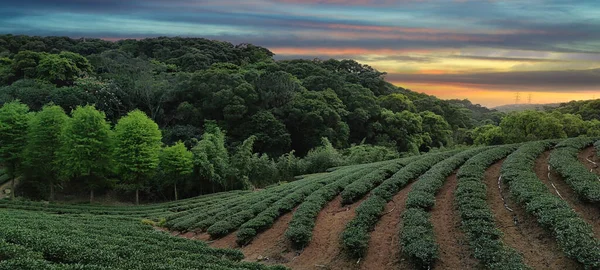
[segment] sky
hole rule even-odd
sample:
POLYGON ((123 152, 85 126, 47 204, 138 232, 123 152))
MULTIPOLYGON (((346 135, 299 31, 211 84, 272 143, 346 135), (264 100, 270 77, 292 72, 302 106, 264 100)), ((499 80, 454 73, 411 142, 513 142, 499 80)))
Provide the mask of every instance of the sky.
POLYGON ((201 37, 238 43, 250 43, 266 47, 276 54, 276 59, 319 58, 353 59, 387 73, 386 79, 398 86, 444 98, 467 98, 476 103, 491 107, 504 104, 514 104, 518 93, 520 103, 547 103, 600 98, 600 5, 597 0, 510 0, 506 1, 484 0, 220 0, 213 1, 199 0, 30 0, 8 1, 0 0, 0 33, 36 35, 55 35, 75 37, 96 37, 111 40, 165 36, 201 37))

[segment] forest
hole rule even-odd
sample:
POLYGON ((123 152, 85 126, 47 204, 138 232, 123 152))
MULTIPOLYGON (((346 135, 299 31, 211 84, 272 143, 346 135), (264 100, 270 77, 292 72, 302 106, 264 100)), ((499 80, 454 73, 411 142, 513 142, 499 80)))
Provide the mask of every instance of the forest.
POLYGON ((319 59, 277 60, 269 49, 249 44, 237 44, 198 38, 164 37, 112 42, 97 39, 0 35, 0 161, 8 180, 21 179, 18 192, 32 198, 53 199, 58 192, 66 200, 84 190, 94 200, 94 191, 104 193, 111 190, 131 200, 158 201, 228 190, 260 188, 282 181, 293 181, 294 176, 324 171, 330 167, 386 160, 409 155, 473 145, 495 145, 528 141, 584 136, 600 136, 600 100, 569 102, 549 111, 527 111, 504 114, 464 100, 445 100, 393 85, 385 80, 385 73, 353 60, 319 59))

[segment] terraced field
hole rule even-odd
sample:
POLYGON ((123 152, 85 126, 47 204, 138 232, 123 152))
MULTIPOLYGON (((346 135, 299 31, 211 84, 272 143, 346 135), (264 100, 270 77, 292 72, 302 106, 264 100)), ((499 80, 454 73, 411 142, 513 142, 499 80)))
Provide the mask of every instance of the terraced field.
POLYGON ((600 181, 598 168, 600 143, 588 138, 575 138, 559 141, 544 141, 433 153, 382 162, 337 168, 331 172, 305 176, 301 180, 269 187, 262 190, 225 192, 168 203, 126 207, 51 204, 39 202, 0 200, 0 269, 267 269, 271 268, 320 269, 600 269, 600 181))

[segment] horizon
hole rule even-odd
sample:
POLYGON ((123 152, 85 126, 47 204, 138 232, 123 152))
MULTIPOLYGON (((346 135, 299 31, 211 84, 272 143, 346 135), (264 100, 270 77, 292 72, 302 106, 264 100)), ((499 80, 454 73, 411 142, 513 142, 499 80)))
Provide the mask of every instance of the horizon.
POLYGON ((531 94, 531 104, 561 103, 573 100, 588 100, 600 95, 600 32, 594 30, 600 28, 600 8, 591 1, 581 1, 575 5, 563 0, 537 0, 526 3, 514 1, 354 0, 253 0, 240 3, 233 1, 218 2, 182 0, 168 1, 152 0, 143 2, 110 0, 104 1, 59 1, 23 0, 4 8, 4 12, 0 12, 0 33, 12 34, 101 38, 107 40, 164 36, 200 37, 234 43, 250 43, 267 48, 276 54, 275 59, 312 58, 353 59, 387 73, 386 80, 398 86, 446 99, 468 99, 475 104, 491 107, 514 104, 516 92, 520 93, 520 104, 527 104, 531 94))

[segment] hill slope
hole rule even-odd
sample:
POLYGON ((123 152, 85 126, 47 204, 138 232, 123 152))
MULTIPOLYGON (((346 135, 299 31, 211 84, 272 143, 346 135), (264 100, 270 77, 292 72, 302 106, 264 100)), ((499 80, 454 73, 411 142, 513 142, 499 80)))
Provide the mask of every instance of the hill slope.
POLYGON ((441 269, 462 269, 482 266, 491 269, 557 269, 596 268, 600 266, 600 230, 597 204, 600 200, 600 184, 597 171, 587 169, 598 160, 590 138, 576 138, 560 141, 543 141, 434 153, 375 163, 343 167, 328 173, 310 175, 300 180, 255 191, 226 192, 168 203, 133 207, 113 207, 53 204, 0 200, 0 247, 0 269, 23 265, 54 269, 91 269, 95 267, 112 267, 123 270, 126 265, 166 269, 181 269, 210 266, 217 270, 235 267, 259 269, 264 265, 281 264, 296 269, 384 269, 430 267, 441 269), (173 235, 193 240, 178 239, 153 230, 150 225, 168 230, 173 235), (156 256, 151 252, 165 248, 173 251, 156 256), (215 248, 230 248, 234 250, 209 250, 202 241, 215 248), (263 263, 258 265, 239 262, 244 253, 245 261, 263 263), (58 242, 59 235, 73 241, 58 242), (390 258, 382 259, 380 254, 388 254, 390 258), (68 226, 51 225, 60 222, 68 226), (122 259, 126 264, 114 264, 122 259))

